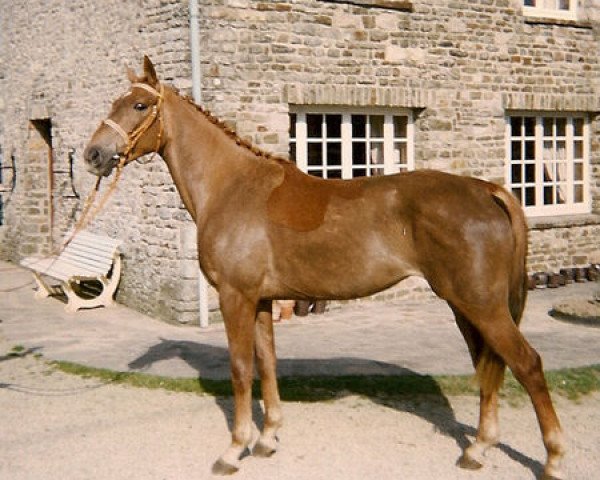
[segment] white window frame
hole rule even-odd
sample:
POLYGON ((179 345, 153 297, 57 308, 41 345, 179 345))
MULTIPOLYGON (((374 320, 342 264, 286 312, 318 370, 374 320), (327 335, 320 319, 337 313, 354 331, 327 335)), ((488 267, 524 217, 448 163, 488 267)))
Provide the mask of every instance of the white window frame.
MULTIPOLYGON (((590 154, 591 150, 590 127, 590 119, 588 115, 579 113, 569 113, 517 111, 506 114, 506 170, 505 174, 507 190, 531 188, 535 188, 535 205, 524 205, 525 198, 521 199, 526 216, 533 217, 582 214, 591 213, 590 174, 590 154), (547 173, 544 155, 544 141, 556 143, 560 141, 565 143, 566 177, 563 182, 566 187, 566 194, 565 203, 544 205, 544 187, 549 187, 559 183, 555 180, 544 178, 547 173), (526 165, 525 142, 534 142, 534 158, 528 162, 535 165, 535 181, 527 181, 524 165, 521 174, 521 182, 512 182, 512 141, 522 141, 522 158, 517 164, 526 165), (517 117, 535 118, 535 123, 533 135, 527 135, 523 125, 521 135, 513 136, 512 131, 511 119, 517 117), (544 135, 544 119, 560 119, 566 119, 565 136, 558 136, 555 129, 552 136, 544 135), (582 135, 575 135, 574 119, 583 120, 583 128, 582 135), (576 142, 582 142, 582 159, 575 159, 574 148, 576 142), (576 186, 582 187, 582 201, 577 203, 574 192, 576 186), (575 179, 575 163, 580 165, 582 169, 582 180, 575 179)), ((551 158, 549 164, 560 162, 555 158, 551 158)))
POLYGON ((523 0, 523 14, 526 16, 538 18, 547 18, 563 20, 577 20, 577 6, 578 0, 569 0, 569 9, 564 9, 560 8, 561 0, 536 0, 532 3, 536 5, 527 5, 528 1, 527 0, 523 0))
MULTIPOLYGON (((316 143, 339 142, 341 146, 341 179, 347 179, 353 178, 353 170, 363 166, 354 164, 352 156, 352 149, 353 141, 365 142, 367 146, 371 143, 383 143, 383 164, 376 169, 383 168, 384 175, 414 170, 414 119, 413 112, 407 109, 376 107, 308 106, 290 106, 290 114, 296 114, 295 138, 290 135, 290 144, 295 146, 295 160, 298 167, 303 171, 310 174, 318 171, 339 170, 339 166, 332 167, 308 165, 308 144, 312 142, 316 143), (341 115, 341 138, 328 139, 326 129, 323 125, 321 138, 308 138, 306 116, 311 114, 326 115, 341 115), (384 116, 383 131, 383 137, 375 139, 370 137, 369 125, 367 121, 367 137, 353 138, 351 115, 384 116), (403 117, 407 118, 406 131, 406 137, 399 137, 394 135, 394 117, 403 117), (397 162, 395 156, 395 144, 404 144, 406 148, 406 164, 397 162)), ((327 178, 327 173, 323 173, 323 177, 327 178)), ((370 170, 365 166, 368 175, 370 170)), ((376 168, 371 163, 370 168, 376 168)))

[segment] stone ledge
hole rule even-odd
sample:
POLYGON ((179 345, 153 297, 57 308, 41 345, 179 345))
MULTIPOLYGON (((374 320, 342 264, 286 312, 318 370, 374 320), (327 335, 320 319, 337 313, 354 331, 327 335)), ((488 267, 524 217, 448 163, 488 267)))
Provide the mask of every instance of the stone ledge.
POLYGON ((302 105, 336 105, 343 106, 376 107, 425 108, 435 103, 435 92, 421 89, 410 89, 379 87, 362 87, 338 85, 315 85, 289 84, 284 87, 284 101, 289 104, 302 105))
POLYGON ((538 231, 559 228, 565 228, 589 226, 593 226, 600 225, 600 214, 585 214, 583 215, 573 215, 555 216, 536 218, 529 218, 528 223, 530 230, 538 231))
POLYGON ((413 12, 413 2, 410 0, 319 0, 323 3, 350 4, 350 5, 368 8, 375 8, 413 12))
POLYGON ((569 27, 584 29, 593 29, 592 23, 588 21, 578 20, 559 19, 559 18, 546 17, 526 16, 524 20, 526 24, 538 25, 553 25, 569 27))
POLYGON ((587 95, 566 95, 547 93, 502 93, 502 105, 505 110, 546 111, 595 112, 600 111, 600 98, 593 94, 587 95))

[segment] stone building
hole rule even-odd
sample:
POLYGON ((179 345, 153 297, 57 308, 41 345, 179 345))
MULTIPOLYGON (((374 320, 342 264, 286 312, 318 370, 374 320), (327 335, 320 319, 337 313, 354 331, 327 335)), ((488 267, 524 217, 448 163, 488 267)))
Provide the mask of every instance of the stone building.
MULTIPOLYGON (((94 181, 82 166, 83 146, 110 107, 110 101, 128 88, 124 65, 139 69, 142 54, 150 55, 162 79, 189 94, 192 88, 191 41, 200 47, 202 103, 237 132, 265 150, 292 156, 303 171, 330 178, 385 174, 412 169, 431 168, 484 178, 506 186, 521 199, 531 223, 529 271, 552 270, 599 260, 600 199, 600 0, 200 0, 198 11, 199 37, 191 38, 189 2, 173 0, 135 0, 19 2, 0 0, 0 145, 1 173, 0 258, 16 261, 26 255, 51 251, 71 228, 94 181)), ((117 190, 91 228, 124 240, 124 270, 118 301, 170 322, 197 322, 198 284, 194 227, 176 192, 164 164, 159 159, 127 167, 117 190)), ((401 285, 386 295, 400 295, 408 287, 401 285)))

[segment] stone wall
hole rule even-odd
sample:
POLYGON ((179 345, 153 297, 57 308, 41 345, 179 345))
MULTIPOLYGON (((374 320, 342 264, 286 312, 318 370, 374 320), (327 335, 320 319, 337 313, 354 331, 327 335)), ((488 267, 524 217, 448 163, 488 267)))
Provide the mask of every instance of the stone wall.
MULTIPOLYGON (((267 150, 288 155, 289 105, 387 106, 412 109, 415 114, 415 167, 432 168, 481 177, 503 184, 505 173, 505 115, 515 110, 588 112, 592 120, 591 179, 594 211, 584 219, 550 220, 532 225, 530 265, 535 271, 588 262, 595 254, 600 208, 600 105, 600 11, 595 0, 580 1, 582 21, 556 23, 524 18, 518 0, 438 0, 430 1, 358 0, 350 2, 319 0, 200 0, 200 18, 203 96, 205 105, 245 137, 267 150)), ((110 108, 110 101, 128 88, 124 64, 138 68, 143 54, 150 54, 162 78, 189 94, 191 86, 188 2, 181 0, 140 0, 95 2, 83 0, 25 3, 0 0, 4 12, 0 19, 0 140, 6 161, 13 153, 17 160, 17 189, 7 198, 5 227, 0 227, 0 257, 15 261, 27 254, 58 244, 79 214, 94 180, 83 168, 81 156, 87 139, 110 108), (52 198, 44 211, 44 182, 50 178, 46 158, 38 151, 31 120, 50 120, 52 139, 52 198), (69 156, 75 159, 73 177, 70 173, 69 156)), ((198 296, 194 228, 161 160, 128 166, 116 193, 91 228, 124 239, 124 274, 117 300, 168 321, 195 322, 198 296)))

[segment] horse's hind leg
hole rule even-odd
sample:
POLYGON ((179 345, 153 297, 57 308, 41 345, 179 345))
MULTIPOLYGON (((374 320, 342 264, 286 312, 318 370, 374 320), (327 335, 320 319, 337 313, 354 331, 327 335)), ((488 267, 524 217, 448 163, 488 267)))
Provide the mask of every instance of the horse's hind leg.
POLYGON ((547 460, 544 471, 544 479, 557 479, 562 478, 561 463, 565 453, 565 446, 561 427, 550 397, 543 371, 541 358, 537 352, 530 346, 516 326, 506 306, 495 308, 491 305, 488 310, 478 309, 473 309, 465 314, 469 321, 480 333, 484 341, 494 352, 500 356, 509 367, 517 380, 521 383, 531 398, 538 420, 547 452, 547 460))
POLYGON ((255 330, 256 334, 256 354, 258 370, 261 378, 261 386, 265 412, 264 427, 260 437, 252 453, 258 456, 271 456, 276 450, 277 443, 276 434, 282 423, 282 415, 276 375, 276 359, 271 308, 271 302, 263 302, 259 305, 255 330))
POLYGON ((458 311, 454 310, 457 324, 467 343, 473 364, 477 372, 480 385, 480 411, 479 424, 475 442, 466 448, 458 462, 459 467, 470 469, 477 469, 483 467, 483 457, 486 451, 497 443, 499 439, 498 404, 498 391, 503 379, 505 367, 505 362, 487 347, 478 331, 458 311))

